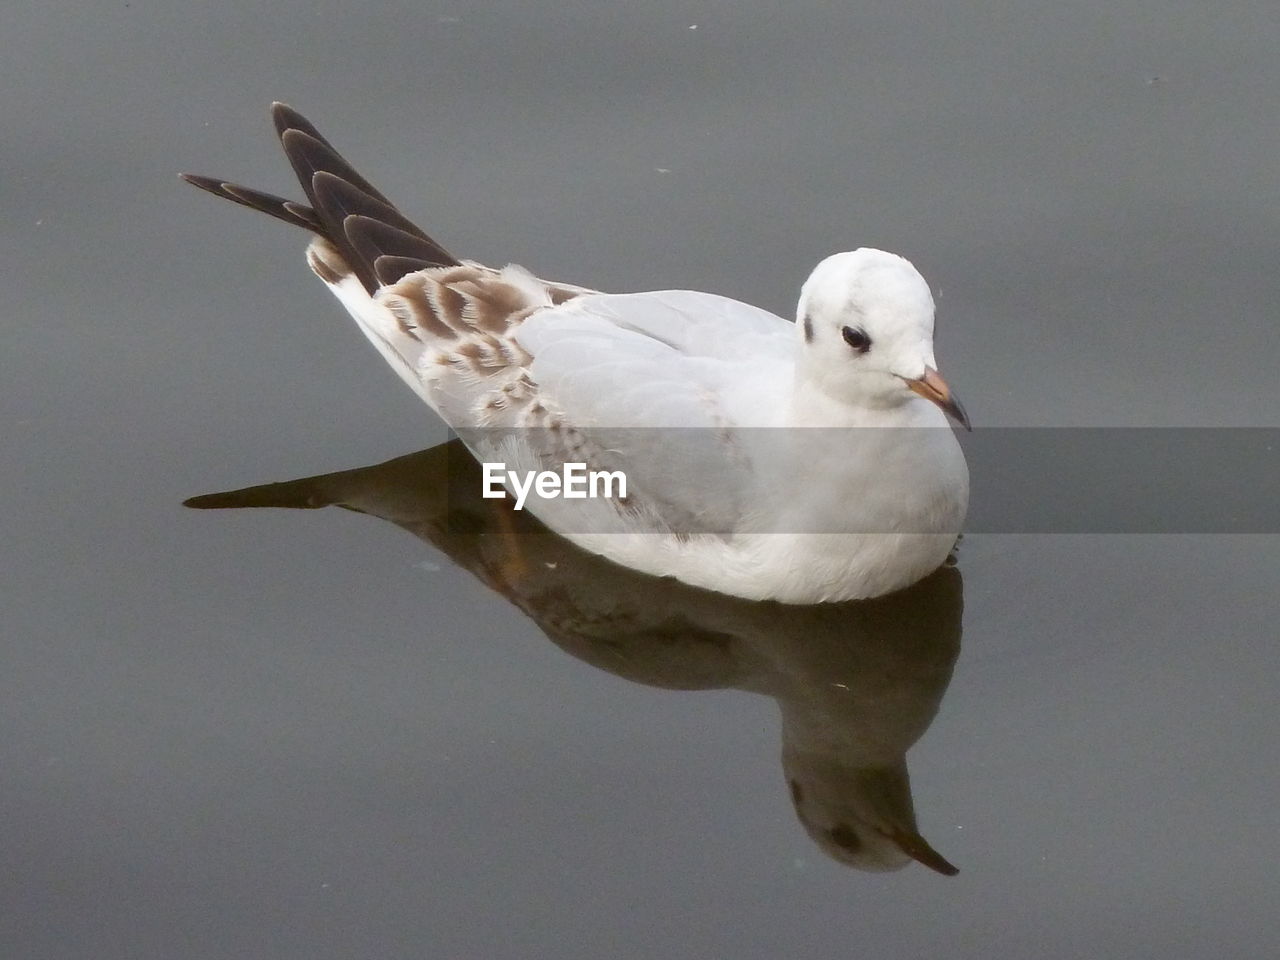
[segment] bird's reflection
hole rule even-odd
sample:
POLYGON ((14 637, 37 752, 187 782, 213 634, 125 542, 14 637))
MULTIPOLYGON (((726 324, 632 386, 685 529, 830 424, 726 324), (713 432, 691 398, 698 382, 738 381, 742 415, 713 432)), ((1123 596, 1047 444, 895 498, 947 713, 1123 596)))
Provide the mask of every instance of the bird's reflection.
POLYGON ((864 870, 893 870, 914 860, 945 875, 957 871, 923 839, 917 829, 905 755, 935 717, 960 647, 963 588, 959 571, 948 565, 909 589, 873 600, 805 607, 743 600, 632 571, 581 550, 541 526, 529 513, 512 511, 507 500, 483 499, 480 468, 456 440, 374 466, 194 498, 186 503, 197 508, 265 507, 310 508, 337 506, 389 520, 433 545, 524 611, 552 641, 571 655, 620 677, 656 687, 689 690, 734 688, 769 696, 778 702, 782 717, 782 765, 796 813, 811 837, 833 859, 864 870))

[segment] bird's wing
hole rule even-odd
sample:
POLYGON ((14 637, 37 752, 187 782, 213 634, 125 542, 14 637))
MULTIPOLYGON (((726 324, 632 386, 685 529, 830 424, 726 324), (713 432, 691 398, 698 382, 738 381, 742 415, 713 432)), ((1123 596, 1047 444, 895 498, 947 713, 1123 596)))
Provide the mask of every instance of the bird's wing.
POLYGON ((754 442, 761 439, 746 428, 771 426, 786 404, 794 342, 792 326, 774 315, 725 298, 684 290, 620 295, 584 295, 553 308, 532 313, 511 335, 528 358, 524 366, 543 419, 529 431, 528 446, 554 450, 558 424, 571 427, 575 443, 592 456, 580 460, 625 473, 630 497, 652 525, 679 533, 717 533, 737 528, 752 497, 754 442))
MULTIPOLYGON (((424 270, 378 292, 372 299, 396 322, 375 322, 387 340, 417 337, 416 371, 425 396, 483 462, 502 462, 515 471, 558 469, 564 462, 583 463, 590 470, 620 471, 627 477, 628 497, 614 506, 642 528, 689 533, 718 532, 735 528, 750 497, 753 428, 773 425, 785 406, 795 345, 793 325, 769 313, 726 298, 684 290, 620 295, 594 294, 541 281, 518 268, 491 269, 469 264, 457 268, 424 270), (705 478, 714 477, 715 489, 709 497, 705 478)), ((580 507, 586 530, 566 514, 574 505, 542 506, 563 516, 546 518, 565 533, 600 530, 600 512, 580 507)))
POLYGON ((514 333, 514 338, 531 357, 529 368, 535 382, 575 423, 606 426, 689 427, 762 426, 769 423, 794 356, 794 327, 781 318, 738 301, 705 293, 678 290, 619 295, 583 296, 567 302, 557 309, 533 313, 514 333))

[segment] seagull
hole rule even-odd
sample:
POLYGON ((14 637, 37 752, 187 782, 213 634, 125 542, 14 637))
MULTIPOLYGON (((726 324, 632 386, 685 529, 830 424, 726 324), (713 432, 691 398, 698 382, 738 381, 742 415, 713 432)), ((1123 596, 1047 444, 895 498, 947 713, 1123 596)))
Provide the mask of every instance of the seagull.
POLYGON ((582 548, 630 568, 748 599, 807 604, 871 598, 919 581, 944 563, 965 521, 969 486, 967 465, 947 415, 968 430, 969 418, 937 368, 933 347, 934 303, 928 284, 908 260, 870 247, 834 254, 820 262, 802 286, 795 322, 733 299, 684 289, 617 294, 541 279, 517 264, 496 268, 455 257, 407 218, 348 163, 307 119, 284 103, 272 107, 274 126, 308 202, 293 201, 217 178, 182 174, 199 188, 311 232, 306 260, 394 371, 454 430, 480 462, 503 467, 496 476, 509 493, 523 477, 564 468, 565 487, 539 485, 527 508, 542 522, 582 548), (576 500, 566 496, 570 464, 626 481, 576 500))

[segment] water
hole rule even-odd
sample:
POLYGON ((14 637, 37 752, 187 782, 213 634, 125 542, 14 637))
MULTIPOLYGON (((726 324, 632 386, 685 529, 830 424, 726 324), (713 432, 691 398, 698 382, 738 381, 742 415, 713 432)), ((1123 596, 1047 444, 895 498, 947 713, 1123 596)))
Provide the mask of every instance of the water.
MULTIPOLYGON (((337 510, 196 513, 179 506, 191 494, 374 465, 442 442, 447 434, 383 366, 301 262, 302 235, 180 185, 178 170, 217 174, 284 193, 293 189, 264 114, 270 99, 289 99, 390 196, 457 253, 615 290, 686 286, 730 294, 786 314, 809 267, 828 251, 867 243, 907 254, 939 294, 939 362, 978 426, 1275 427, 1276 12, 1270 4, 913 5, 900 9, 656 2, 617 11, 586 4, 207 7, 136 3, 105 9, 23 8, 8 18, 0 67, 6 103, 4 395, 7 587, 3 609, 4 955, 19 957, 527 957, 1134 956, 1255 957, 1275 953, 1272 804, 1280 789, 1275 535, 972 535, 919 610, 933 630, 839 624, 857 643, 803 644, 832 625, 769 621, 733 602, 676 600, 585 572, 554 612, 593 611, 547 632, 478 577, 555 601, 556 569, 461 565, 393 524, 337 510), (915 825, 959 873, 867 872, 836 861, 805 832, 783 771, 780 701, 797 731, 892 771, 906 748, 915 825), (634 629, 601 629, 599 598, 634 629), (825 676, 830 699, 804 699, 825 676)), ((853 781, 903 816, 898 773, 853 781)), ((419 500, 393 485, 381 510, 404 522, 419 500)))

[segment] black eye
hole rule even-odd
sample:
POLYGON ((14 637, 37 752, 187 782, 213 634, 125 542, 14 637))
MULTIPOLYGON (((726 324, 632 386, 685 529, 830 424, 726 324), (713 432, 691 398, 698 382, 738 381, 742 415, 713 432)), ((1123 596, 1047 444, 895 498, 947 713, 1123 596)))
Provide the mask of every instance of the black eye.
POLYGON ((871 339, 862 331, 847 326, 842 329, 842 334, 844 339, 849 346, 860 353, 865 353, 871 348, 871 339))

